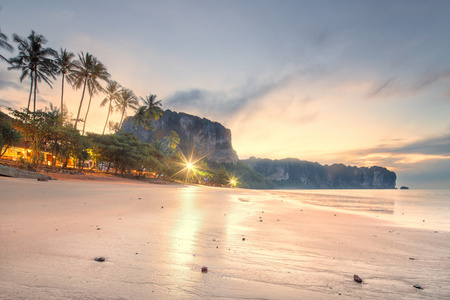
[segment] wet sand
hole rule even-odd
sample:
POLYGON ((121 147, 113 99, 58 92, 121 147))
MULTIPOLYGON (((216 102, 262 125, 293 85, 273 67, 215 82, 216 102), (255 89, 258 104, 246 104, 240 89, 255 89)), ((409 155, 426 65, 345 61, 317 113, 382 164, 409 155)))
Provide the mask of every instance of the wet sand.
POLYGON ((169 185, 159 185, 127 180, 115 181, 58 181, 40 182, 28 179, 0 178, 0 299, 331 299, 450 299, 450 231, 437 231, 402 227, 382 220, 361 215, 325 210, 260 191, 169 185), (362 285, 353 280, 354 273, 363 279, 362 285), (107 259, 103 262, 94 261, 99 255, 107 259), (208 267, 208 273, 200 272, 203 265, 208 267), (414 289, 413 284, 419 284, 424 290, 414 289))

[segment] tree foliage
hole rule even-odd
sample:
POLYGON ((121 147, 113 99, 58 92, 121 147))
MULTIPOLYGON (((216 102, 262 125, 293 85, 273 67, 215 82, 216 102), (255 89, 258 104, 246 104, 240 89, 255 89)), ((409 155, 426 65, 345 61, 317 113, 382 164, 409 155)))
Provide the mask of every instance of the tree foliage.
POLYGON ((21 134, 11 126, 10 122, 6 121, 0 119, 0 157, 4 155, 8 149, 10 147, 20 142, 22 138, 21 134))
POLYGON ((32 31, 30 35, 25 39, 15 34, 13 35, 13 39, 18 45, 19 55, 10 59, 12 66, 7 69, 14 70, 21 70, 20 82, 22 82, 24 78, 29 77, 31 83, 27 110, 30 109, 31 96, 33 91, 34 97, 33 113, 36 111, 36 103, 37 83, 43 81, 47 83, 52 88, 52 83, 51 79, 55 79, 55 74, 57 67, 53 58, 53 57, 57 56, 57 52, 49 47, 45 48, 42 46, 48 42, 43 35, 40 35, 32 31))
POLYGON ((103 135, 98 134, 88 133, 88 137, 92 143, 92 156, 99 162, 106 162, 108 166, 107 172, 112 165, 115 169, 115 173, 128 174, 133 170, 137 172, 136 176, 140 176, 144 170, 151 172, 160 172, 163 168, 165 164, 164 160, 165 158, 164 154, 150 144, 145 143, 141 143, 135 135, 131 133, 127 133, 119 132, 120 133, 103 135))
POLYGON ((135 110, 137 107, 138 103, 138 99, 131 89, 123 88, 122 89, 119 94, 119 96, 115 104, 116 108, 116 110, 121 112, 121 119, 119 123, 119 128, 121 128, 124 118, 126 115, 126 110, 130 108, 135 110))
POLYGON ((64 102, 64 85, 65 79, 70 85, 70 77, 66 77, 66 75, 70 75, 74 67, 74 62, 73 60, 75 56, 74 53, 73 53, 61 48, 59 53, 57 53, 55 61, 56 65, 57 65, 56 74, 61 75, 62 75, 61 98, 61 116, 63 116, 64 102))
POLYGON ((138 108, 135 117, 135 124, 136 128, 142 125, 146 129, 152 129, 152 122, 160 118, 163 114, 162 105, 161 100, 156 101, 157 95, 150 94, 144 98, 140 97, 140 98, 143 103, 143 105, 138 108))
POLYGON ((114 104, 119 100, 121 88, 120 84, 113 80, 109 80, 108 83, 107 87, 105 89, 106 96, 102 101, 100 105, 102 107, 108 104, 108 111, 106 120, 104 128, 102 134, 104 134, 108 123, 110 114, 113 112, 113 104, 114 104))
MULTIPOLYGON (((22 129, 26 143, 32 151, 32 163, 38 164, 43 161, 43 151, 51 152, 55 158, 68 161, 69 156, 74 158, 79 162, 87 159, 86 150, 89 146, 87 140, 81 136, 77 130, 72 125, 67 123, 62 125, 60 120, 61 116, 58 109, 51 106, 50 108, 44 110, 40 109, 35 112, 31 112, 27 109, 17 110, 11 110, 11 114, 15 117, 19 125, 22 129)), ((57 160, 53 159, 53 166, 57 160)))

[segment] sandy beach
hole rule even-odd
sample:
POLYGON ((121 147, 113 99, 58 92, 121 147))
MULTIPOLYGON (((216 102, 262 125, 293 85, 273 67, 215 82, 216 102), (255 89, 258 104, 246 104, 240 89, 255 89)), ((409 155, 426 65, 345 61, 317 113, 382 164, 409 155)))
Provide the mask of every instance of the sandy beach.
POLYGON ((321 209, 314 206, 279 198, 265 191, 153 184, 128 180, 64 180, 41 182, 29 179, 0 178, 0 299, 450 299, 450 231, 437 231, 402 227, 382 220, 361 215, 321 209), (362 284, 353 281, 354 273, 364 279, 362 284), (99 256, 106 257, 104 262, 94 261, 99 256), (204 265, 209 269, 207 273, 200 272, 204 265), (423 289, 414 288, 413 284, 419 284, 423 289))

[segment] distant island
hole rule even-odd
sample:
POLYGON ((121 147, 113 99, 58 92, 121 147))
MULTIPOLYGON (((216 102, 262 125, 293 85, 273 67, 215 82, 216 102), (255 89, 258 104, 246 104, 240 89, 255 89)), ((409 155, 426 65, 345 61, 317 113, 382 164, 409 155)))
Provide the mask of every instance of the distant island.
POLYGON ((180 112, 165 110, 158 120, 153 121, 153 131, 140 126, 136 127, 133 117, 128 117, 123 123, 122 129, 126 132, 134 133, 143 142, 149 142, 153 139, 166 136, 172 131, 176 131, 180 138, 179 148, 185 153, 189 153, 193 148, 197 157, 204 156, 209 165, 217 168, 224 167, 229 172, 233 173, 240 178, 243 187, 254 188, 301 189, 395 189, 397 177, 395 173, 383 167, 374 166, 369 168, 363 167, 346 166, 342 164, 322 165, 316 162, 310 162, 292 158, 277 160, 263 159, 254 157, 244 160, 239 160, 237 153, 232 147, 231 136, 231 131, 218 122, 214 122, 204 118, 180 112))

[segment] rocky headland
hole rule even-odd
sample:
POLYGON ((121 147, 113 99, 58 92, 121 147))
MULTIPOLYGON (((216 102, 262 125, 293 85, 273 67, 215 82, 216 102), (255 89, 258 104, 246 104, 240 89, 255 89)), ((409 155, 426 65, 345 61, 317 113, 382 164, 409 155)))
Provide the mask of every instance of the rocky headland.
POLYGON ((218 163, 228 163, 235 164, 239 160, 236 151, 232 148, 231 131, 218 122, 214 122, 204 118, 180 112, 176 112, 169 110, 165 110, 162 117, 153 122, 154 131, 146 129, 142 126, 135 128, 133 117, 127 118, 123 125, 123 131, 136 133, 137 137, 143 142, 150 142, 154 139, 162 139, 170 134, 171 131, 176 131, 180 139, 180 143, 179 147, 183 153, 188 154, 195 152, 196 156, 200 157, 204 156, 208 159, 218 163))
MULTIPOLYGON (((231 131, 217 122, 180 112, 165 110, 162 117, 153 122, 153 131, 140 126, 136 128, 133 117, 126 118, 122 129, 127 132, 134 132, 142 142, 150 142, 155 139, 162 139, 169 135, 171 131, 176 131, 180 138, 179 149, 188 155, 194 150, 197 157, 204 156, 210 161, 219 164, 229 164, 236 165, 242 169, 242 164, 248 165, 251 171, 260 174, 274 184, 259 186, 259 188, 323 189, 393 189, 396 185, 396 174, 383 167, 374 166, 369 168, 363 167, 346 166, 342 164, 324 165, 317 163, 290 158, 278 160, 262 159, 253 157, 245 160, 239 160, 237 154, 232 145, 231 131)), ((262 179, 249 174, 247 169, 247 177, 254 181, 262 179)), ((255 187, 253 183, 247 187, 255 187)))
POLYGON ((396 182, 396 174, 383 167, 374 166, 369 168, 363 167, 346 166, 342 164, 322 165, 316 162, 311 162, 290 158, 278 160, 262 159, 252 157, 242 161, 254 170, 273 181, 278 188, 323 189, 391 189, 395 188, 396 182))

